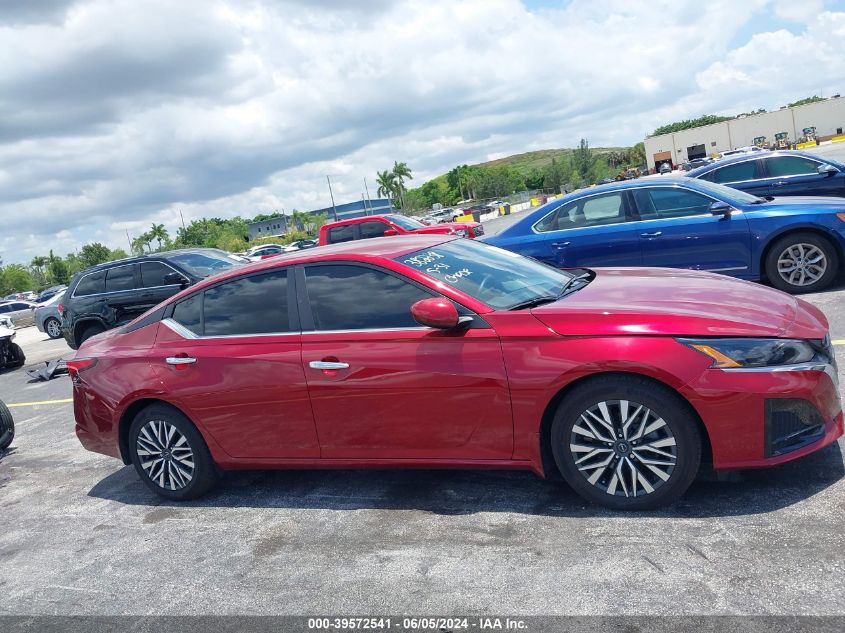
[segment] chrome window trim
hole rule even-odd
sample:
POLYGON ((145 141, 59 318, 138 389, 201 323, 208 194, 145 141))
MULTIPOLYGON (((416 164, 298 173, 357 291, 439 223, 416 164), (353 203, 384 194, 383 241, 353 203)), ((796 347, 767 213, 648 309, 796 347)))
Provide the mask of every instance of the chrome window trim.
POLYGON ((276 332, 264 333, 242 334, 218 335, 204 336, 206 335, 198 335, 170 317, 161 320, 161 322, 177 334, 189 340, 205 340, 228 339, 237 339, 263 337, 296 336, 302 335, 300 331, 288 332, 276 332))
POLYGON ((747 270, 749 266, 740 266, 738 267, 728 267, 722 268, 706 269, 702 269, 702 271, 707 272, 723 272, 732 271, 747 270))
POLYGON ((433 330, 433 328, 422 326, 413 326, 409 327, 381 328, 337 329, 339 330, 311 330, 303 331, 301 335, 328 334, 342 334, 368 332, 395 332, 418 331, 428 331, 433 330))

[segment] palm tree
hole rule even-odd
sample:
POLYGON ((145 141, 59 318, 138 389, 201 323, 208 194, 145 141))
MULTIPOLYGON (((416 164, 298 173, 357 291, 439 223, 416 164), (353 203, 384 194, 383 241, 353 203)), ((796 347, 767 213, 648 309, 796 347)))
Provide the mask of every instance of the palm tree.
POLYGON ((169 236, 168 232, 163 224, 157 224, 153 223, 150 232, 143 234, 148 237, 147 241, 148 243, 155 239, 158 241, 158 250, 161 250, 162 242, 168 240, 169 236))
POLYGON ((405 162, 400 162, 394 161, 392 173, 395 178, 397 187, 401 202, 402 209, 405 209, 404 194, 406 190, 404 182, 404 178, 413 179, 412 172, 405 162))
POLYGON ((377 172, 376 182, 379 186, 377 191, 377 195, 382 195, 387 196, 390 201, 396 192, 396 175, 390 171, 386 170, 381 172, 377 172))

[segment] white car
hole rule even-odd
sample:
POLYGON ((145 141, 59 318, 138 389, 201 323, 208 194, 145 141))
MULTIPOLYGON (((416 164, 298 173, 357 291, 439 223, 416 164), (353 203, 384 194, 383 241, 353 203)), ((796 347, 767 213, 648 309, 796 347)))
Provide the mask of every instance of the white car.
POLYGON ((28 326, 34 324, 34 309, 36 304, 26 301, 19 300, 0 303, 0 315, 8 317, 17 328, 28 326))
POLYGON ((259 261, 264 257, 268 255, 276 255, 284 252, 284 247, 277 244, 266 244, 254 247, 248 250, 244 255, 249 261, 259 261))

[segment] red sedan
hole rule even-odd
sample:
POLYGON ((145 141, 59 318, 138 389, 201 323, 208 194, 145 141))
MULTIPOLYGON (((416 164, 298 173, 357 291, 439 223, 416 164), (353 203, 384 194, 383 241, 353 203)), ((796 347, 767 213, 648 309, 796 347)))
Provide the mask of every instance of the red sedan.
POLYGON ((265 468, 456 467, 529 469, 544 477, 561 476, 584 498, 614 509, 645 509, 670 503, 685 493, 704 459, 719 470, 770 466, 801 457, 835 441, 844 432, 834 356, 824 314, 806 302, 776 290, 712 274, 666 269, 560 270, 474 240, 430 235, 359 241, 314 249, 237 268, 188 288, 130 324, 88 339, 71 363, 77 436, 86 448, 132 463, 147 486, 169 499, 192 499, 208 490, 224 470, 265 468))
POLYGON ((472 239, 485 234, 482 224, 478 222, 459 222, 439 224, 430 226, 424 224, 417 219, 396 214, 385 214, 359 217, 325 224, 319 230, 319 243, 325 245, 370 238, 414 234, 432 234, 455 235, 472 239))

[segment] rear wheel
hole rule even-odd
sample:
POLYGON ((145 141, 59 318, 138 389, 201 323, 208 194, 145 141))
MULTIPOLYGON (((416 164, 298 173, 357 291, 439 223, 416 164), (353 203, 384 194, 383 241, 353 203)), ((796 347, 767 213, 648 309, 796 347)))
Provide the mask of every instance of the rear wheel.
POLYGON ((92 324, 87 326, 83 329, 81 334, 79 338, 79 345, 80 345, 90 338, 105 331, 105 328, 98 324, 92 324))
POLYGON ((168 406, 155 404, 143 409, 135 418, 129 431, 129 445, 132 461, 139 475, 146 485, 159 495, 174 500, 187 500, 196 498, 207 492, 218 480, 218 470, 202 437, 190 420, 180 412, 168 406))
POLYGON ((26 360, 25 354, 22 349, 18 344, 14 343, 10 343, 10 353, 13 359, 11 366, 14 367, 20 367, 24 365, 26 360))
POLYGON ((45 333, 52 339, 56 339, 61 338, 62 334, 61 329, 61 325, 58 319, 52 317, 48 317, 45 321, 43 325, 45 333))
POLYGON ((815 292, 823 289, 833 282, 838 273, 838 255, 836 249, 824 238, 812 233, 800 232, 785 236, 774 243, 766 256, 765 267, 767 278, 772 285, 779 289, 793 294, 815 292))
POLYGON ((697 473, 701 456, 701 440, 696 421, 683 400, 669 388, 646 379, 634 376, 608 376, 594 378, 574 388, 560 404, 551 428, 552 453, 563 477, 579 495, 590 501, 612 509, 641 510, 657 508, 674 502, 686 491, 697 473))
POLYGON ((0 400, 0 450, 4 450, 10 446, 14 438, 15 432, 13 419, 11 413, 6 405, 0 400))

